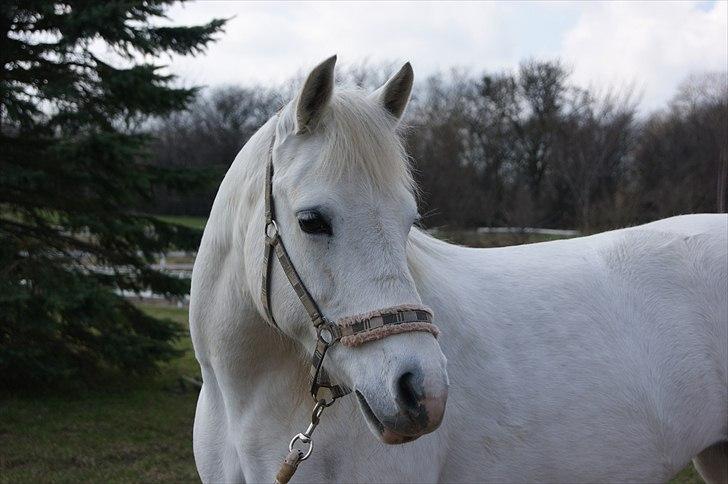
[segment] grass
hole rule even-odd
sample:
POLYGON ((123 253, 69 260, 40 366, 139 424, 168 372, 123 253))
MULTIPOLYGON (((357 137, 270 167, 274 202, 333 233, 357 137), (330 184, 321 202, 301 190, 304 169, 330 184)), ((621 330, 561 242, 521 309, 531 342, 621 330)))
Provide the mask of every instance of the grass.
MULTIPOLYGON (((4 396, 0 398, 0 483, 35 482, 103 482, 120 483, 143 482, 198 482, 192 451, 192 429, 197 393, 195 389, 180 386, 180 376, 199 377, 199 369, 193 356, 189 337, 178 343, 185 352, 181 357, 162 366, 158 375, 141 378, 129 378, 111 382, 105 391, 92 391, 57 393, 34 397, 4 396)), ((187 310, 183 308, 143 304, 142 309, 155 316, 169 318, 187 326, 187 310)), ((700 484, 704 482, 690 464, 671 480, 670 484, 700 484)))
POLYGON ((691 463, 687 466, 674 477, 669 482, 669 484, 704 484, 705 482, 691 463))
MULTIPOLYGON (((0 482, 194 482, 198 482, 191 446, 193 422, 197 392, 190 388, 183 390, 179 382, 180 375, 199 376, 199 370, 192 354, 190 339, 180 341, 180 348, 186 350, 183 356, 165 365, 154 376, 122 379, 103 391, 95 390, 31 397, 5 397, 0 400, 0 482)), ((187 309, 144 305, 143 309, 156 316, 167 317, 186 325, 187 309)))

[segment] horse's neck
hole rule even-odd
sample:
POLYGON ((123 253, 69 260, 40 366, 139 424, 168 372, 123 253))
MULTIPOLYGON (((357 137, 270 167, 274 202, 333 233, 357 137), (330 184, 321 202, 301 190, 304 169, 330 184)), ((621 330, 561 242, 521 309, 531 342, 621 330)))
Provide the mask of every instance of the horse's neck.
MULTIPOLYGON (((192 336, 195 340, 195 348, 204 371, 213 371, 220 385, 234 386, 236 394, 254 395, 258 386, 264 386, 271 391, 290 386, 290 381, 305 380, 306 367, 301 364, 301 351, 294 343, 269 326, 259 313, 253 298, 259 297, 260 287, 251 287, 245 272, 259 273, 261 268, 256 266, 260 261, 246 261, 244 255, 245 240, 254 217, 262 214, 265 167, 275 123, 269 120, 245 145, 232 164, 221 185, 214 202, 197 257, 193 280, 193 297, 190 308, 192 336), (271 367, 281 373, 270 379, 271 367)), ((296 386, 285 392, 297 400, 306 392, 296 386)))
MULTIPOLYGON (((501 378, 491 378, 498 369, 490 367, 485 370, 481 362, 488 360, 482 356, 499 354, 498 347, 509 332, 494 315, 498 313, 498 301, 491 296, 493 286, 502 285, 498 267, 493 263, 496 256, 490 249, 478 249, 466 248, 446 243, 415 229, 411 232, 408 250, 408 263, 422 302, 433 310, 435 322, 441 329, 440 345, 448 361, 448 373, 452 382, 458 384, 477 385, 483 389, 499 382, 501 378)), ((465 396, 453 394, 450 399, 454 402, 465 396)), ((502 388, 499 395, 506 396, 502 388)), ((500 389, 492 389, 497 394, 500 389)), ((458 412, 449 408, 448 412, 458 412)))
POLYGON ((467 330, 463 327, 470 320, 465 313, 473 310, 471 302, 473 289, 465 282, 474 276, 476 269, 462 253, 463 248, 440 241, 417 229, 413 229, 410 235, 408 251, 408 264, 416 286, 424 304, 430 306, 434 313, 436 322, 450 335, 467 330))
POLYGON ((271 119, 253 135, 237 155, 221 184, 212 207, 201 245, 209 244, 225 254, 232 250, 243 253, 243 246, 252 217, 256 212, 256 207, 263 204, 264 177, 267 158, 269 154, 270 139, 275 128, 275 123, 271 119))

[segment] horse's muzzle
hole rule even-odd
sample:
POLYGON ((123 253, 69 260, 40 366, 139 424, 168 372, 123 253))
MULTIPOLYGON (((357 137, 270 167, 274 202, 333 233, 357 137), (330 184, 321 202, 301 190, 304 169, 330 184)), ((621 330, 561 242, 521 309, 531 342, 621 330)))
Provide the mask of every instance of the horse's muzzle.
POLYGON ((409 442, 438 428, 444 416, 448 392, 447 374, 445 370, 425 372, 415 366, 399 373, 391 382, 387 396, 394 401, 394 405, 380 405, 376 395, 370 400, 360 391, 355 392, 370 427, 383 442, 389 444, 399 444, 409 442))

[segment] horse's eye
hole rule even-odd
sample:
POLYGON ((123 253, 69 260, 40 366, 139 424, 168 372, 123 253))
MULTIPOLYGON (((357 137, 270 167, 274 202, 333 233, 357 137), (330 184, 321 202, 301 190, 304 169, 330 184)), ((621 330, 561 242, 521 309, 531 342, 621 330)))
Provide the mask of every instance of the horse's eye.
POLYGON ((331 227, 327 220, 319 213, 315 211, 304 211, 298 213, 298 220, 301 230, 310 234, 321 234, 332 235, 331 227))

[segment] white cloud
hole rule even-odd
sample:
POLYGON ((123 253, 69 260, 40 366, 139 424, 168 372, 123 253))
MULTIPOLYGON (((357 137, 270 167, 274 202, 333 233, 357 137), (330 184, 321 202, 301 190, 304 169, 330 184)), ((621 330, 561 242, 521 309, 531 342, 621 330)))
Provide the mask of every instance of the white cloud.
POLYGON ((206 57, 197 59, 175 59, 173 70, 197 82, 282 81, 305 67, 309 67, 335 53, 339 55, 340 61, 351 63, 367 59, 373 62, 412 60, 416 70, 428 73, 454 65, 473 64, 473 55, 498 59, 501 48, 496 37, 500 28, 495 11, 499 8, 494 4, 389 3, 350 2, 334 3, 274 3, 200 2, 176 8, 170 15, 176 22, 197 23, 213 17, 237 16, 229 22, 221 41, 211 47, 206 57))
POLYGON ((705 8, 691 2, 658 3, 654 2, 599 2, 584 11, 576 25, 564 35, 562 57, 574 67, 574 79, 581 84, 605 87, 632 84, 643 96, 643 109, 655 109, 672 96, 678 83, 692 72, 709 71, 725 71, 728 67, 728 2, 721 1, 705 8))
POLYGON ((170 69, 181 76, 185 84, 206 85, 253 82, 275 83, 285 80, 334 53, 338 53, 340 62, 355 63, 367 59, 371 62, 411 61, 419 80, 434 72, 456 66, 469 68, 473 71, 511 69, 526 57, 547 58, 561 57, 574 67, 575 80, 583 84, 628 83, 636 80, 644 90, 645 104, 651 107, 669 98, 679 80, 695 70, 726 70, 726 0, 697 9, 695 2, 661 4, 657 3, 497 2, 474 3, 466 2, 282 2, 278 3, 217 1, 201 1, 172 8, 170 16, 174 24, 199 24, 212 18, 233 16, 219 42, 213 44, 205 55, 195 58, 173 58, 170 69))

